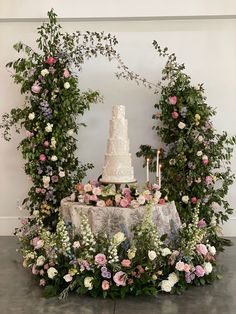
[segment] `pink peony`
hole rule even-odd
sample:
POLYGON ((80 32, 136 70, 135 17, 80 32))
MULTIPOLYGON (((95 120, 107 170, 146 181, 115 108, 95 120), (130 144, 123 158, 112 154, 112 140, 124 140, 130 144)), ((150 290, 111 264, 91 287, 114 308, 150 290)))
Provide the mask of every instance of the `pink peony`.
POLYGON ((169 97, 169 103, 173 105, 175 105, 177 102, 177 97, 176 96, 173 96, 169 97))
POLYGON ((116 273, 113 277, 113 279, 117 286, 125 286, 126 284, 126 273, 122 272, 124 271, 120 271, 116 273))
POLYGON ((102 286, 103 291, 104 290, 108 290, 110 285, 109 282, 110 281, 104 280, 103 279, 102 286))
POLYGON ((36 94, 39 93, 40 93, 41 89, 41 86, 35 83, 34 83, 31 88, 31 91, 36 94))
POLYGON ((64 69, 63 76, 64 78, 68 78, 70 76, 70 72, 66 69, 64 69))
POLYGON ((164 198, 160 198, 159 203, 160 205, 164 205, 165 203, 165 199, 164 198))
POLYGON ((33 238, 31 242, 35 249, 39 249, 43 247, 44 243, 45 242, 38 237, 34 237, 36 238, 33 238))
POLYGON ((32 274, 34 275, 38 275, 39 274, 39 270, 37 269, 35 264, 33 264, 32 269, 32 274))
POLYGON ((124 208, 128 207, 130 203, 128 199, 126 198, 122 198, 120 202, 120 206, 124 208))
POLYGON ((177 119, 179 116, 178 112, 174 111, 172 113, 172 117, 173 119, 177 119))
POLYGON ((45 286, 46 284, 46 283, 45 279, 40 279, 39 284, 41 286, 45 286))
POLYGON ((195 273, 197 277, 203 277, 205 273, 205 271, 203 267, 199 265, 197 265, 195 269, 195 273))
POLYGON ((198 200, 197 199, 196 197, 192 197, 191 200, 192 204, 196 204, 198 200))
POLYGON ((206 223, 204 219, 202 219, 198 221, 198 228, 202 228, 206 227, 206 223))
POLYGON ((91 195, 89 198, 90 201, 97 201, 97 199, 98 199, 96 195, 91 195))
POLYGON ((208 252, 207 247, 203 244, 198 244, 196 247, 197 252, 200 254, 205 256, 208 252))
POLYGON ((50 144, 49 141, 44 141, 44 144, 43 142, 44 147, 49 147, 50 144))
POLYGON ((131 192, 130 188, 123 188, 122 190, 122 194, 125 196, 129 196, 131 193, 131 192))
POLYGON ((130 267, 131 263, 132 262, 128 259, 124 259, 121 261, 121 265, 124 267, 130 267))
POLYGON ((188 273, 189 271, 190 273, 191 266, 189 264, 185 263, 184 266, 184 271, 188 273))
POLYGON ((212 184, 213 180, 211 176, 206 176, 205 181, 207 185, 212 184))
POLYGON ((104 254, 100 253, 95 256, 95 261, 98 265, 103 266, 106 264, 107 260, 106 261, 106 256, 104 254))
POLYGON ((46 156, 44 154, 40 154, 39 159, 41 161, 45 161, 46 160, 46 156))
POLYGON ((205 166, 206 165, 209 163, 209 160, 207 159, 203 159, 202 162, 205 166))
POLYGON ((54 58, 50 56, 50 57, 47 58, 47 62, 50 66, 55 64, 57 60, 54 58))
POLYGON ((178 263, 177 261, 175 268, 179 271, 184 271, 185 263, 181 261, 179 261, 178 263))

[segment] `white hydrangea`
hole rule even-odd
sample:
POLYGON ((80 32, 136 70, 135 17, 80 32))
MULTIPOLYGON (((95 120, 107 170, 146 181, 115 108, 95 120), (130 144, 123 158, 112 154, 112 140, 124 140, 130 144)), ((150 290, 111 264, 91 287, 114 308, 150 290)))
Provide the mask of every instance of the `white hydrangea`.
POLYGON ((48 276, 51 280, 52 279, 58 274, 58 272, 54 267, 50 267, 47 271, 48 276))
POLYGON ((212 264, 209 262, 205 262, 203 266, 204 270, 205 270, 205 274, 207 275, 211 273, 213 269, 212 264))
POLYGON ((54 156, 51 156, 51 160, 53 161, 57 161, 58 159, 56 155, 52 155, 54 156))
POLYGON ((172 253, 170 249, 166 247, 167 248, 162 249, 161 251, 161 255, 164 257, 171 254, 172 253))
POLYGON ((198 157, 202 156, 203 152, 202 151, 198 151, 197 154, 198 157))
POLYGON ((47 126, 45 127, 45 131, 49 133, 50 132, 52 132, 53 124, 47 123, 47 126))
POLYGON ((37 258, 36 263, 36 265, 39 266, 43 266, 45 261, 45 257, 42 255, 41 255, 37 258))
POLYGON ((214 256, 216 253, 216 248, 213 246, 208 245, 208 250, 210 254, 214 256))
POLYGON ((165 292, 170 292, 173 286, 172 285, 170 281, 168 280, 163 280, 161 283, 161 290, 165 292))
POLYGON ((93 286, 92 282, 93 278, 94 277, 85 277, 84 280, 84 285, 87 289, 88 287, 88 290, 92 290, 93 286))
POLYGON ((41 72, 41 74, 43 77, 49 74, 49 73, 48 69, 43 69, 41 72))
POLYGON ((119 232, 117 233, 113 236, 113 240, 114 244, 118 245, 124 241, 125 240, 125 236, 123 232, 119 232))
POLYGON ((169 274, 168 279, 168 280, 172 286, 173 287, 179 280, 179 279, 175 272, 173 272, 169 274))

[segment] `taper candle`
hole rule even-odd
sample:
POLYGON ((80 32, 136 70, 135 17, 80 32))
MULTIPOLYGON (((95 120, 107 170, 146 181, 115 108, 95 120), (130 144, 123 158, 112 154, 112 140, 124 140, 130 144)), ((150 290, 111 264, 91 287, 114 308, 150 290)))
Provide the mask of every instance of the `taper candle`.
POLYGON ((160 151, 158 148, 157 152, 157 156, 156 167, 156 178, 160 177, 159 176, 159 159, 160 151))
POLYGON ((159 174, 158 181, 159 189, 161 189, 161 163, 159 166, 159 174))
POLYGON ((147 169, 147 184, 149 181, 149 158, 147 158, 146 162, 148 163, 146 165, 147 169))

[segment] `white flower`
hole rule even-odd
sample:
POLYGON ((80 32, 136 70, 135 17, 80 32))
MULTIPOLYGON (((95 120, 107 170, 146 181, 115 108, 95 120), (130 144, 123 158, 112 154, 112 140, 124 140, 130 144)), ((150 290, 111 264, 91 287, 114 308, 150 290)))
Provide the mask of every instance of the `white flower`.
POLYGON ((47 123, 47 126, 45 127, 45 131, 49 133, 50 132, 52 132, 53 124, 47 123))
POLYGON ((48 176, 43 176, 42 180, 43 178, 44 188, 48 188, 49 186, 50 181, 50 177, 48 176))
POLYGON ((62 171, 62 169, 59 173, 59 177, 65 177, 65 171, 62 171))
POLYGON ((205 262, 203 266, 204 270, 205 270, 205 274, 207 275, 211 273, 213 269, 212 264, 209 262, 205 262))
POLYGON ((103 200, 99 200, 96 205, 96 206, 101 207, 105 207, 106 205, 104 201, 103 200))
POLYGON ((85 288, 88 288, 88 290, 92 290, 93 286, 92 282, 93 278, 94 277, 85 277, 84 280, 84 284, 85 288))
POLYGON ((45 257, 41 255, 41 256, 38 257, 36 261, 36 265, 39 266, 43 266, 45 261, 45 257))
POLYGON ((69 136, 72 136, 74 134, 74 130, 73 129, 69 129, 67 132, 68 137, 69 136))
POLYGON ((189 197, 186 195, 182 197, 182 201, 187 204, 189 200, 189 197))
POLYGON ((161 290, 166 292, 170 292, 172 288, 171 282, 168 280, 163 280, 161 283, 161 290))
POLYGON ((208 160, 208 156, 207 155, 203 155, 202 158, 202 160, 208 160))
POLYGON ((70 201, 74 202, 76 200, 76 196, 75 193, 72 193, 70 196, 70 201))
POLYGON ((51 146, 50 144, 51 148, 56 148, 56 143, 57 143, 54 137, 52 137, 51 140, 51 146))
POLYGON ((71 282, 73 279, 73 277, 69 274, 67 274, 63 276, 64 280, 67 282, 71 282))
POLYGON ((29 120, 33 120, 35 117, 35 113, 33 111, 31 114, 30 112, 28 116, 29 120))
POLYGON ((51 280, 52 279, 58 274, 58 272, 54 267, 50 267, 47 271, 48 276, 51 280))
POLYGON ((203 152, 201 151, 197 151, 197 155, 198 157, 202 156, 203 152))
POLYGON ((211 226, 216 226, 217 224, 217 220, 215 215, 213 215, 211 219, 211 226))
POLYGON ((80 242, 79 241, 75 241, 72 246, 73 246, 74 249, 80 248, 80 242))
POLYGON ((114 244, 118 245, 124 241, 125 240, 125 236, 123 232, 119 232, 117 233, 113 236, 113 240, 114 244))
POLYGON ((95 187, 92 189, 92 193, 95 195, 101 195, 101 188, 97 187, 95 187))
POLYGON ((179 279, 175 272, 173 272, 169 274, 168 279, 168 280, 172 286, 173 287, 179 280, 179 279))
POLYGON ((128 249, 127 254, 128 252, 128 257, 131 261, 135 256, 136 254, 136 250, 138 249, 134 248, 130 248, 132 249, 128 249))
POLYGON ((138 196, 137 200, 140 205, 143 205, 144 204, 146 200, 144 196, 143 195, 139 195, 139 198, 138 196))
POLYGON ((220 208, 220 204, 216 202, 212 202, 211 204, 211 208, 215 211, 218 211, 220 208))
POLYGON ((198 136, 198 141, 201 142, 204 140, 203 136, 201 135, 198 136))
POLYGON ((173 253, 171 251, 170 249, 166 247, 167 248, 162 249, 161 251, 161 255, 164 257, 173 253))
POLYGON ((179 122, 178 126, 180 129, 184 129, 186 125, 185 123, 181 122, 179 122))
POLYGON ((157 203, 161 197, 161 195, 162 195, 160 191, 156 191, 154 195, 154 199, 157 203))
POLYGON ((43 69, 41 72, 41 74, 43 77, 49 74, 49 73, 48 69, 43 69))
POLYGON ((33 252, 29 252, 31 253, 28 253, 25 257, 26 260, 33 259, 34 259, 35 256, 33 252))
POLYGON ((214 256, 216 253, 216 248, 214 246, 210 246, 209 244, 208 249, 209 253, 214 256))
POLYGON ((56 155, 52 155, 54 156, 51 156, 51 160, 53 161, 57 161, 58 159, 56 155))
POLYGON ((34 210, 33 213, 34 216, 38 216, 39 214, 39 210, 34 210))
POLYGON ((152 250, 149 250, 148 252, 148 256, 151 261, 153 261, 157 256, 156 252, 152 250))
POLYGON ((92 185, 88 183, 89 184, 85 184, 84 186, 84 190, 85 192, 89 192, 92 191, 92 185))
POLYGON ((64 88, 67 89, 71 88, 70 87, 70 83, 69 82, 65 82, 64 84, 64 88))

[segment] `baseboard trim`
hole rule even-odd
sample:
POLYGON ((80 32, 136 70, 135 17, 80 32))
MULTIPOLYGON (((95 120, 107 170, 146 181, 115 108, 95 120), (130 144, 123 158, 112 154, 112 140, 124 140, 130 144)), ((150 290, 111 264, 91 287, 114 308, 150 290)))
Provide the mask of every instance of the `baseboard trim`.
MULTIPOLYGON (((6 216, 1 216, 0 219, 0 236, 13 236, 15 229, 16 228, 20 226, 20 220, 26 217, 22 217, 6 216)), ((224 236, 229 237, 235 237, 236 235, 236 217, 232 217, 222 226, 223 234, 224 236)))

